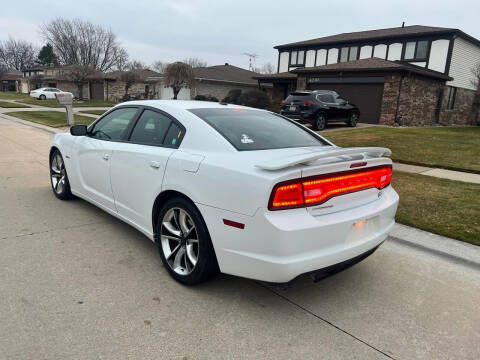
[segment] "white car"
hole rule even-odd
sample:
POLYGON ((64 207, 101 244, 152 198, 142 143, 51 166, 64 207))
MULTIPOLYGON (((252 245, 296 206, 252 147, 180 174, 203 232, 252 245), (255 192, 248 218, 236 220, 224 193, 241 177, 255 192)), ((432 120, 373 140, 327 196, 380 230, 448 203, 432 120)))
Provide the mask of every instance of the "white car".
POLYGON ((72 94, 68 92, 65 92, 56 88, 40 88, 38 89, 32 90, 30 93, 30 97, 33 97, 40 100, 51 99, 56 99, 56 94, 65 93, 63 94, 67 93, 72 94))
POLYGON ((352 265, 369 255, 385 240, 393 225, 399 198, 391 185, 392 163, 386 148, 339 148, 307 128, 277 114, 262 110, 220 103, 172 100, 149 100, 123 103, 113 108, 89 126, 77 125, 72 127, 69 134, 56 134, 53 138, 50 153, 51 184, 55 195, 62 200, 74 195, 86 200, 133 226, 157 243, 162 261, 172 277, 183 284, 191 285, 206 280, 219 271, 229 274, 275 283, 287 283, 303 273, 316 274, 317 278, 352 265))

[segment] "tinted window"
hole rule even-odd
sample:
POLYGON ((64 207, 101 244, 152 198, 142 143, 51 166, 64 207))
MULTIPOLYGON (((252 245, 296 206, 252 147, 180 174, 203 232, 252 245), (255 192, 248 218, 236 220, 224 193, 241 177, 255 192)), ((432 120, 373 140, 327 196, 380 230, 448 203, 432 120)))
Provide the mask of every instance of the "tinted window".
POLYGON ((162 145, 165 135, 171 122, 171 120, 165 116, 157 112, 149 110, 145 110, 140 117, 134 129, 130 138, 131 142, 146 144, 151 145, 162 145))
POLYGON ((340 57, 340 62, 346 62, 348 59, 348 47, 343 47, 345 48, 341 48, 340 57))
POLYGON ((113 140, 121 140, 123 137, 129 123, 134 117, 138 109, 136 108, 121 108, 123 109, 118 109, 111 112, 104 117, 97 123, 95 125, 92 131, 90 136, 96 138, 100 139, 113 140))
POLYGON ((406 59, 413 59, 415 54, 415 42, 407 42, 406 45, 404 57, 406 59))
POLYGON ((183 134, 183 131, 176 123, 172 122, 170 128, 169 128, 166 136, 164 141, 164 145, 169 146, 178 147, 180 143, 180 140, 183 134))
POLYGON ((354 46, 356 47, 350 47, 349 57, 349 61, 353 61, 357 59, 358 47, 354 46))
POLYGON ((427 57, 427 55, 428 41, 419 41, 417 44, 416 56, 414 57, 417 59, 423 59, 427 57))
POLYGON ((222 135, 238 150, 256 150, 311 146, 322 146, 327 144, 315 136, 295 123, 284 118, 264 111, 237 108, 223 109, 191 109, 190 111, 204 120, 214 128, 222 135))
POLYGON ((332 95, 325 94, 321 94, 316 97, 321 101, 327 103, 333 103, 334 101, 334 99, 332 95))

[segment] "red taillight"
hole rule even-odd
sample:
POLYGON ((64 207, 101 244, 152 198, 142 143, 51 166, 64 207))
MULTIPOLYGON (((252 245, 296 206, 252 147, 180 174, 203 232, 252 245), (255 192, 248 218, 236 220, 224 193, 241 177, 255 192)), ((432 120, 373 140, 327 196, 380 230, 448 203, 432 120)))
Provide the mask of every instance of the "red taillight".
POLYGON ((301 105, 306 106, 310 106, 314 104, 312 101, 305 101, 301 103, 303 104, 301 105))
POLYGON ((283 100, 281 101, 281 105, 283 105, 287 102, 284 100, 283 100))
POLYGON ((337 174, 331 174, 291 181, 284 183, 277 184, 273 190, 269 206, 269 210, 276 210, 314 205, 322 203, 333 197, 370 188, 382 189, 391 183, 392 171, 391 167, 383 167, 368 170, 363 170, 337 174))

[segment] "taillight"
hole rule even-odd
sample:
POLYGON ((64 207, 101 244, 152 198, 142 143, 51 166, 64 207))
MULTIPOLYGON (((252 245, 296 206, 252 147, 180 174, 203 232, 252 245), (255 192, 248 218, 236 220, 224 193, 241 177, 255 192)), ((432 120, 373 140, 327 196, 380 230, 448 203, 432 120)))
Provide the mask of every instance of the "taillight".
POLYGON ((269 205, 269 210, 277 210, 315 205, 322 203, 333 197, 371 188, 382 189, 390 184, 392 176, 392 171, 391 167, 381 167, 367 170, 365 169, 334 174, 330 174, 294 180, 277 184, 273 189, 269 205))
POLYGON ((281 101, 281 105, 283 105, 287 102, 284 100, 283 100, 281 101))
POLYGON ((301 105, 306 106, 312 106, 314 103, 311 101, 305 101, 301 103, 303 104, 301 105))

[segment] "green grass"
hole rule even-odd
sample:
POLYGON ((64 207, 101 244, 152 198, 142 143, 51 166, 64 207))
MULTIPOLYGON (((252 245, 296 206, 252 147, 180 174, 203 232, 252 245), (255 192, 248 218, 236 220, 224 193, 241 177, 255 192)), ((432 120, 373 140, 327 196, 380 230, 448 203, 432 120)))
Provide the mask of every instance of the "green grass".
MULTIPOLYGON (((53 127, 57 127, 68 126, 67 120, 66 113, 57 111, 20 111, 16 112, 9 112, 5 114, 16 117, 25 120, 53 127)), ((88 125, 93 122, 95 118, 74 114, 75 122, 77 124, 81 124, 88 125)))
POLYGON ((15 92, 4 92, 0 91, 0 100, 4 99, 9 100, 15 100, 27 98, 30 96, 28 94, 24 94, 15 92))
POLYGON ((95 115, 100 115, 104 114, 107 110, 83 110, 79 112, 82 113, 83 113, 95 115))
MULTIPOLYGON (((16 100, 17 101, 23 103, 42 106, 48 107, 61 108, 65 106, 58 104, 56 99, 39 100, 31 97, 27 97, 29 98, 24 98, 16 100)), ((110 101, 96 100, 86 100, 82 102, 74 102, 73 107, 110 107, 115 105, 115 103, 110 101)))
POLYGON ((480 246, 480 185, 403 172, 395 171, 393 177, 393 186, 400 196, 400 202, 396 217, 397 222, 456 239, 471 243, 480 246))
POLYGON ((4 101, 0 101, 0 107, 3 108, 29 108, 30 106, 20 104, 9 102, 4 101))
POLYGON ((398 162, 417 165, 421 165, 475 173, 480 173, 480 159, 479 155, 480 143, 480 127, 441 127, 419 128, 403 128, 369 127, 369 128, 324 132, 320 134, 339 146, 376 146, 387 147, 392 150, 392 160, 398 162))

